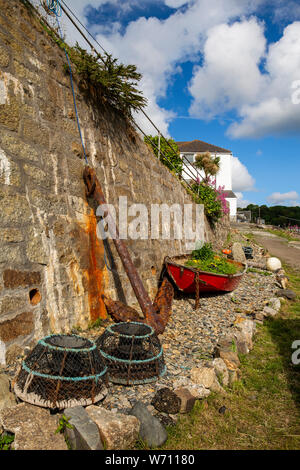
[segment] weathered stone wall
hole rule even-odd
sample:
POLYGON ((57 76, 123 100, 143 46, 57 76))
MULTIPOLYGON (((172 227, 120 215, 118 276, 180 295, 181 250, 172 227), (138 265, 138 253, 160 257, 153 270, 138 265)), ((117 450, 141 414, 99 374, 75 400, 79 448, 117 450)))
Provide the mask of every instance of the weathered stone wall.
MULTIPOLYGON (((82 176, 85 163, 82 153, 74 111, 69 75, 64 72, 65 55, 19 0, 0 0, 0 253, 0 364, 10 361, 23 347, 52 332, 69 332, 74 327, 86 327, 90 322, 106 315, 100 294, 104 292, 132 305, 136 304, 136 299, 111 241, 106 246, 108 260, 113 266, 113 273, 105 265, 103 244, 96 236, 97 219, 89 201, 85 198, 85 188, 82 176)), ((84 141, 90 166, 95 167, 107 201, 117 207, 120 196, 127 196, 129 205, 133 203, 154 204, 183 204, 192 202, 181 184, 151 153, 148 148, 121 116, 104 103, 97 105, 80 90, 78 81, 75 76, 75 91, 84 141)), ((150 296, 154 296, 164 256, 185 252, 185 242, 176 240, 128 240, 127 245, 150 296)), ((202 216, 203 239, 214 237, 202 216)))

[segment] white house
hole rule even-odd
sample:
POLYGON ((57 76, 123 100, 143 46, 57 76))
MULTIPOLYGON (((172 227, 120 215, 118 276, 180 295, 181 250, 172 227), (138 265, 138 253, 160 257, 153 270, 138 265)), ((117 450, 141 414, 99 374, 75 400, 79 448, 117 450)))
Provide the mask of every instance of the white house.
POLYGON ((216 156, 220 158, 220 168, 216 176, 216 188, 224 186, 225 197, 229 204, 231 220, 236 220, 237 208, 237 198, 232 189, 232 151, 198 140, 192 140, 194 141, 176 142, 179 149, 181 158, 185 161, 189 168, 182 176, 187 181, 197 177, 197 171, 202 178, 205 174, 192 166, 195 162, 196 155, 200 153, 210 152, 212 156, 216 156))

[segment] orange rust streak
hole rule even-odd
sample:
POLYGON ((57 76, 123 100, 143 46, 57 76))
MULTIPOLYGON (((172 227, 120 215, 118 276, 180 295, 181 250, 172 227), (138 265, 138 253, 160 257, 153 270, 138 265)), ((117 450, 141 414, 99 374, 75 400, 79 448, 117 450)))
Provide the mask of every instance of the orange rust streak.
POLYGON ((88 290, 91 322, 100 318, 104 319, 107 318, 107 314, 104 302, 102 298, 103 290, 103 268, 99 267, 99 263, 104 257, 104 251, 103 242, 98 239, 96 231, 97 229, 97 222, 95 214, 93 213, 88 218, 86 226, 86 231, 89 237, 89 267, 87 272, 88 282, 88 290))

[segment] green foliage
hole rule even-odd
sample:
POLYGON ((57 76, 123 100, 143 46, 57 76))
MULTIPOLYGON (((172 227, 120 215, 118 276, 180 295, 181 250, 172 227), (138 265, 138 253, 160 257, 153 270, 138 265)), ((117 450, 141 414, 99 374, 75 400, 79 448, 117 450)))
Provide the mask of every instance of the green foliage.
POLYGON ((265 205, 260 206, 258 205, 251 204, 241 210, 250 210, 252 213, 252 221, 256 221, 260 212, 260 217, 265 220, 266 225, 274 225, 284 227, 289 225, 289 221, 293 225, 298 223, 299 226, 300 224, 297 220, 300 220, 300 206, 291 207, 287 206, 274 206, 268 207, 265 205), (295 221, 291 220, 290 221, 286 217, 293 219, 297 219, 295 221))
POLYGON ((287 240, 288 241, 299 241, 299 238, 294 237, 287 231, 280 229, 272 230, 274 229, 269 229, 268 232, 280 237, 281 237, 287 240))
POLYGON ((200 260, 209 260, 213 259, 214 255, 214 252, 211 243, 204 243, 202 247, 193 251, 192 250, 191 256, 193 259, 200 260))
MULTIPOLYGON (((77 72, 87 87, 93 86, 97 96, 105 100, 112 106, 121 112, 126 116, 131 116, 132 110, 140 109, 146 106, 147 101, 136 87, 142 76, 137 70, 136 66, 131 64, 127 65, 118 62, 118 59, 112 57, 112 55, 108 54, 94 56, 83 49, 77 43, 75 47, 70 47, 56 35, 54 31, 50 29, 41 21, 43 28, 52 38, 59 47, 66 50, 72 63, 75 65, 77 72)), ((67 71, 68 69, 65 65, 63 70, 67 71)))
MULTIPOLYGON (((160 161, 165 165, 172 171, 174 171, 177 175, 181 175, 183 163, 180 157, 180 152, 176 143, 172 138, 168 139, 160 138, 160 146, 161 152, 160 157, 160 161)), ((148 135, 148 136, 144 138, 145 143, 149 145, 156 156, 158 157, 159 138, 158 134, 157 136, 148 135)))
POLYGON ((225 257, 217 255, 212 249, 212 245, 209 243, 205 243, 201 248, 192 252, 191 257, 185 264, 187 266, 193 267, 202 271, 204 271, 221 274, 235 274, 237 271, 236 265, 229 263, 225 257))
POLYGON ((198 260, 190 260, 186 262, 186 266, 190 266, 202 271, 210 272, 218 274, 224 274, 228 275, 237 273, 237 269, 235 265, 228 263, 226 259, 221 257, 215 257, 215 259, 211 260, 202 261, 198 260))
POLYGON ((103 319, 99 318, 94 321, 89 323, 88 328, 89 329, 99 328, 103 326, 103 319))
POLYGON ((259 270, 255 268, 248 268, 247 271, 248 272, 256 273, 262 275, 267 276, 271 276, 274 274, 271 272, 259 270))
POLYGON ((222 204, 220 199, 218 198, 218 194, 214 188, 210 186, 203 183, 199 184, 192 184, 192 188, 197 195, 199 199, 204 205, 206 215, 212 224, 216 223, 217 221, 221 219, 223 215, 222 204))
POLYGON ((3 433, 0 437, 0 450, 11 450, 12 448, 12 443, 13 443, 15 438, 14 434, 7 433, 3 433))
POLYGON ((127 65, 119 64, 117 59, 108 54, 93 56, 76 44, 75 48, 68 48, 68 52, 71 59, 75 65, 78 73, 84 81, 100 89, 100 92, 111 105, 129 116, 132 110, 136 110, 142 108, 146 105, 146 100, 141 93, 136 87, 142 76, 137 70, 136 66, 131 64, 127 65))
POLYGON ((69 418, 68 418, 63 414, 59 420, 59 423, 57 428, 55 432, 57 435, 58 433, 62 434, 65 432, 66 428, 72 429, 73 427, 69 422, 69 418))

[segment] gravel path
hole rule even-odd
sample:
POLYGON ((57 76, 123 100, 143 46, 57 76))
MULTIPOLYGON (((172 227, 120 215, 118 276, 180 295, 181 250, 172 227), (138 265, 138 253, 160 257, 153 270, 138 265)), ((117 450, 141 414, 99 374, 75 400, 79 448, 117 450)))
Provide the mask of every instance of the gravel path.
POLYGON ((246 274, 237 289, 232 293, 214 296, 200 297, 200 307, 198 311, 194 311, 194 299, 182 297, 174 300, 172 316, 163 334, 160 338, 164 352, 164 357, 167 368, 167 374, 157 382, 152 384, 137 386, 122 386, 110 384, 109 393, 102 405, 109 409, 127 409, 137 400, 141 400, 149 406, 156 391, 164 386, 172 388, 176 381, 189 375, 192 368, 203 363, 203 360, 211 358, 219 337, 225 334, 231 327, 237 316, 244 314, 251 316, 257 312, 263 310, 266 301, 270 299, 278 288, 275 283, 275 275, 267 276, 252 272, 246 274))

